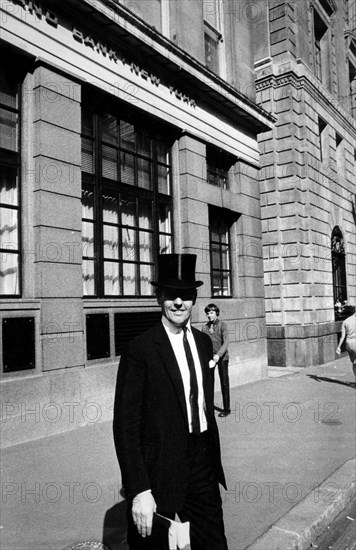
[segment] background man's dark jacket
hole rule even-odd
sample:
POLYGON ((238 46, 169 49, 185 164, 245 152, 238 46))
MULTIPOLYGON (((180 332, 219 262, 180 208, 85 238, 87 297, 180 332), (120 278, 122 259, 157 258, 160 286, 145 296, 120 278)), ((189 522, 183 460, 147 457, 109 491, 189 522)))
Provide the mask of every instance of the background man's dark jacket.
MULTIPOLYGON (((188 448, 189 430, 183 384, 179 368, 171 345, 162 322, 131 342, 121 359, 118 373, 114 412, 114 439, 122 475, 123 486, 129 501, 138 493, 151 489, 157 505, 157 512, 174 513, 182 507, 187 490, 189 474, 188 448)), ((212 345, 208 336, 193 328, 193 333, 201 362, 211 455, 218 481, 225 487, 225 479, 221 464, 219 439, 213 406, 213 393, 208 363, 212 356, 212 345)))

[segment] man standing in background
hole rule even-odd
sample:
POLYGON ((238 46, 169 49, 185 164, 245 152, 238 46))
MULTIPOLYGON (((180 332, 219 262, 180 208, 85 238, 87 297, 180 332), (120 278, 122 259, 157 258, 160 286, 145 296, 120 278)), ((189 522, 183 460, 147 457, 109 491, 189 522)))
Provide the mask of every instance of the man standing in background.
MULTIPOLYGON (((219 316, 220 310, 214 303, 209 303, 204 310, 208 318, 208 323, 202 327, 202 331, 210 336, 213 346, 213 360, 218 367, 223 403, 223 411, 219 412, 219 417, 226 417, 231 413, 230 404, 229 374, 228 371, 229 358, 228 351, 228 338, 226 322, 220 321, 219 316)), ((214 388, 214 376, 215 366, 211 369, 214 388)))

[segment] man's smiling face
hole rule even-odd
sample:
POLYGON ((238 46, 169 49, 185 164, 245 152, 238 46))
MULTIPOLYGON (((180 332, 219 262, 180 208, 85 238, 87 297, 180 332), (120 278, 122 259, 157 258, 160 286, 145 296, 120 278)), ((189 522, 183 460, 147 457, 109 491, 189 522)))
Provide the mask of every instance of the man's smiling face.
POLYGON ((186 325, 190 317, 193 305, 195 304, 196 298, 196 289, 175 289, 161 288, 157 294, 157 299, 162 311, 163 316, 176 327, 182 327, 186 325))

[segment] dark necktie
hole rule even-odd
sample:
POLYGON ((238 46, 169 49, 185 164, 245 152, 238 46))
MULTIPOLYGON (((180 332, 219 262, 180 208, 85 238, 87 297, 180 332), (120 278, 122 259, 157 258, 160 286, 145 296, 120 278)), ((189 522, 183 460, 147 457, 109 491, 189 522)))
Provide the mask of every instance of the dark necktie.
POLYGON ((183 343, 187 361, 190 373, 190 391, 189 400, 191 409, 192 425, 192 433, 199 434, 200 432, 199 409, 198 404, 198 386, 196 372, 192 353, 187 337, 187 327, 183 327, 183 343))

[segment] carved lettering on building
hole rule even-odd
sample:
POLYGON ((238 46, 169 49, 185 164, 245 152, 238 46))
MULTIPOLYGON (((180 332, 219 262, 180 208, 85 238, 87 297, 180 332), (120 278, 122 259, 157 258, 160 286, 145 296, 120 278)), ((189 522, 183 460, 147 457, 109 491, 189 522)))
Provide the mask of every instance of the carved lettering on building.
MULTIPOLYGON (((145 80, 150 82, 158 88, 160 85, 160 78, 154 74, 149 72, 136 63, 129 61, 123 57, 120 57, 118 53, 114 50, 110 49, 104 44, 99 41, 94 40, 91 36, 87 35, 74 26, 73 29, 73 36, 75 40, 89 47, 93 50, 112 60, 117 64, 120 60, 122 64, 130 66, 130 71, 145 80)), ((170 94, 175 96, 179 100, 195 108, 197 106, 195 101, 178 89, 173 86, 169 86, 170 94)))
POLYGON ((176 98, 194 107, 195 109, 196 105, 196 102, 188 96, 184 94, 180 91, 172 86, 169 86, 169 88, 171 95, 175 95, 176 98))
POLYGON ((14 3, 19 5, 26 11, 30 13, 35 15, 39 19, 44 19, 49 24, 55 27, 59 26, 58 25, 58 18, 55 13, 48 9, 43 8, 40 3, 29 0, 13 0, 14 3))
MULTIPOLYGON (((120 62, 124 65, 128 65, 131 72, 140 77, 145 81, 150 83, 158 89, 161 85, 161 81, 159 77, 137 64, 122 57, 116 51, 100 41, 84 33, 76 27, 72 27, 72 36, 78 42, 85 45, 93 51, 107 58, 117 64, 120 62)), ((49 24, 58 28, 58 18, 56 14, 50 10, 44 7, 38 2, 31 0, 12 0, 13 3, 19 5, 27 12, 41 20, 43 19, 49 24)), ((169 86, 169 90, 170 94, 180 101, 194 108, 197 106, 195 101, 178 89, 173 86, 169 86)))

